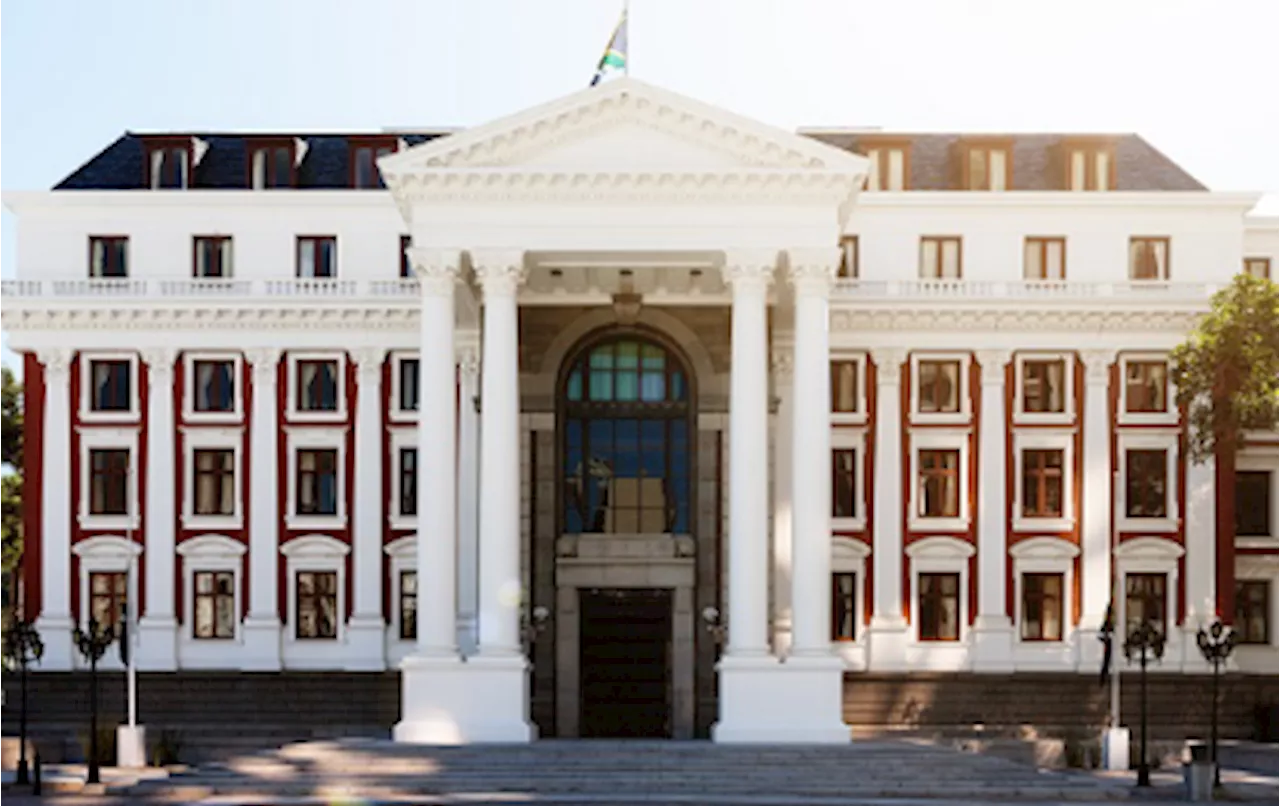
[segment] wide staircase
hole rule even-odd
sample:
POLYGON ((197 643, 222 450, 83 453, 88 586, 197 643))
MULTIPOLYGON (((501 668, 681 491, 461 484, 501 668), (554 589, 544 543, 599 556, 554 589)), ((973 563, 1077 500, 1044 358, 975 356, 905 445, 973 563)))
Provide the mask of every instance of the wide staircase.
POLYGON ((1044 771, 998 758, 964 753, 909 741, 863 741, 844 746, 720 746, 705 742, 546 740, 529 745, 474 746, 445 748, 401 745, 384 740, 349 739, 298 743, 172 774, 168 780, 142 782, 111 791, 136 802, 213 799, 219 802, 339 801, 356 798, 387 803, 427 797, 455 797, 459 802, 618 803, 819 803, 831 805, 870 799, 926 798, 942 802, 1041 801, 1103 801, 1127 799, 1130 788, 1077 773, 1044 771))

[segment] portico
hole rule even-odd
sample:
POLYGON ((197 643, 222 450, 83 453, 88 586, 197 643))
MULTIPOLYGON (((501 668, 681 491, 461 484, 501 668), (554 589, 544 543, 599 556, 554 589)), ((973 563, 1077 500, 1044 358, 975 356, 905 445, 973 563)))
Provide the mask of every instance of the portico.
MULTIPOLYGON (((727 389, 727 527, 724 551, 727 640, 717 666, 719 711, 712 737, 722 742, 843 742, 850 737, 840 718, 842 662, 831 653, 829 638, 830 512, 827 299, 840 257, 835 244, 866 173, 865 159, 624 78, 504 119, 384 157, 379 166, 412 235, 411 259, 422 293, 417 566, 420 602, 416 649, 401 665, 403 700, 397 740, 426 743, 529 741, 534 735, 529 713, 528 592, 520 564, 533 553, 522 541, 520 305, 606 305, 615 301, 718 308, 731 318, 731 358, 727 389), (794 323, 794 384, 804 393, 791 396, 792 568, 790 601, 797 626, 789 655, 777 656, 770 645, 770 308, 794 323), (458 429, 455 332, 480 334, 479 438, 458 429), (456 634, 460 557, 466 555, 472 512, 459 511, 460 499, 477 511, 476 651, 461 652, 456 634), (474 467, 478 455, 478 497, 459 497, 460 468, 474 467)), ((677 595, 677 632, 692 640, 687 593, 677 595)), ((672 521, 660 530, 642 518, 635 525, 678 541, 672 521)))

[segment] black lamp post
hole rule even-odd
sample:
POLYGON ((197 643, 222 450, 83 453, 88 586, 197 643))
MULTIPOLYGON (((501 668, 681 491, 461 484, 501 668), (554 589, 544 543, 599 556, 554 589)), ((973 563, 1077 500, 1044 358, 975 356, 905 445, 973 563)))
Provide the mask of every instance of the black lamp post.
POLYGON ((1219 677, 1221 669, 1233 651, 1238 639, 1235 632, 1225 627, 1220 620, 1216 619, 1207 630, 1202 625, 1197 632, 1197 644, 1204 658, 1213 665, 1210 756, 1214 769, 1214 785, 1219 787, 1221 783, 1218 762, 1218 717, 1219 677))
POLYGON ((80 653, 90 663, 90 745, 88 765, 87 783, 100 783, 98 758, 97 713, 97 663, 117 637, 117 630, 111 624, 99 624, 94 618, 90 618, 85 631, 77 626, 73 632, 73 638, 80 653))
POLYGON ((1147 670, 1149 659, 1162 660, 1166 639, 1163 631, 1157 628, 1145 619, 1128 632, 1124 646, 1125 659, 1131 663, 1136 653, 1140 666, 1140 723, 1139 758, 1137 786, 1142 787, 1150 786, 1150 774, 1147 749, 1148 717, 1147 688, 1147 670))
POLYGON ((42 639, 32 623, 24 620, 19 620, 10 626, 4 638, 4 656, 10 665, 19 668, 21 694, 19 734, 20 752, 15 781, 19 785, 30 784, 28 763, 26 754, 27 740, 27 673, 30 663, 40 661, 44 650, 42 639))

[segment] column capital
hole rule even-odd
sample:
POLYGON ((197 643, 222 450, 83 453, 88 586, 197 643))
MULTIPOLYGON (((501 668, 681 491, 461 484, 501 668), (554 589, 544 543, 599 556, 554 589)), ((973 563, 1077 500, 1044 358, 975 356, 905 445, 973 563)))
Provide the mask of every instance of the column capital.
POLYGON ((379 346, 366 346, 352 350, 352 357, 357 367, 357 373, 361 383, 364 383, 367 376, 372 381, 381 381, 381 369, 387 354, 387 348, 379 346))
POLYGON ((790 345, 777 345, 772 352, 771 361, 773 373, 780 378, 787 378, 791 377, 794 371, 794 348, 790 345))
POLYGON ((459 347, 455 351, 455 360, 462 374, 473 379, 479 375, 480 369, 480 356, 479 351, 475 346, 469 345, 459 347))
POLYGON ((907 361, 908 351, 904 348, 893 347, 889 348, 874 348, 870 353, 877 372, 877 384, 882 385, 896 385, 900 383, 902 365, 907 361))
POLYGON ((976 351, 976 356, 981 368, 981 384, 986 385, 1001 385, 1006 381, 1005 369, 1012 357, 1012 351, 1004 349, 984 349, 976 351))
POLYGON ((1118 352, 1113 349, 1091 349, 1081 351, 1080 355, 1086 369, 1086 384, 1105 384, 1109 379, 1109 368, 1115 361, 1118 352))
POLYGON ((156 376, 172 375, 178 352, 175 348, 161 346, 148 348, 141 351, 141 358, 152 374, 153 382, 156 376))
POLYGON ((479 284, 485 297, 514 295, 525 278, 524 251, 515 249, 484 249, 470 251, 471 261, 479 284))
POLYGON ((812 295, 827 296, 835 280, 840 262, 840 249, 833 248, 812 248, 788 250, 789 266, 789 279, 797 295, 812 295))
POLYGON ((460 274, 461 262, 461 254, 460 250, 417 247, 410 247, 407 251, 408 258, 420 285, 421 292, 425 295, 442 295, 452 290, 460 274))
POLYGON ((76 352, 69 348, 42 348, 36 351, 37 357, 47 373, 56 374, 63 374, 68 373, 76 352))
POLYGON ((244 351, 245 357, 252 367, 255 383, 265 382, 274 383, 276 379, 276 368, 280 360, 282 352, 279 348, 253 348, 244 351))
POLYGON ((774 272, 777 266, 778 250, 766 249, 753 249, 751 250, 734 250, 726 251, 722 276, 725 283, 733 288, 735 294, 739 291, 753 290, 766 291, 772 281, 774 272))

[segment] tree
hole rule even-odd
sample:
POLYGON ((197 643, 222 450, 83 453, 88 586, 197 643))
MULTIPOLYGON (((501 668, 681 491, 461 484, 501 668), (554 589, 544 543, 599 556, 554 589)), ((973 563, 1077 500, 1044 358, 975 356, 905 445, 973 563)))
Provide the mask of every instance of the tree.
POLYGON ((1274 282, 1241 273, 1224 289, 1213 295, 1210 312, 1202 319, 1186 341, 1172 352, 1172 377, 1177 389, 1177 404, 1186 414, 1188 427, 1187 452, 1194 463, 1215 459, 1215 575, 1217 616, 1230 625, 1234 618, 1236 453, 1246 431, 1276 429, 1280 386, 1280 316, 1278 287, 1274 282))
POLYGON ((0 534, 3 543, 2 564, 4 586, 3 600, 7 617, 16 589, 12 578, 21 561, 22 551, 23 425, 23 403, 22 388, 9 367, 3 367, 0 374, 0 461, 3 465, 3 476, 0 480, 0 534))

